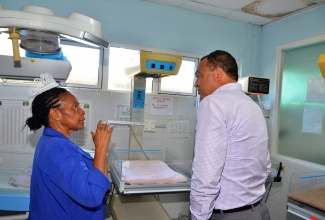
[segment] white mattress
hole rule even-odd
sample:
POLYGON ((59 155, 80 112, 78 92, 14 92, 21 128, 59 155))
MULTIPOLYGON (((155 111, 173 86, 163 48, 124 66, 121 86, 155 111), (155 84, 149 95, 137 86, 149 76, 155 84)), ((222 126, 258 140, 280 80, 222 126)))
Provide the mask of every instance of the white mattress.
POLYGON ((188 181, 186 177, 170 168, 165 162, 158 160, 128 160, 126 161, 122 161, 122 174, 121 181, 127 184, 133 185, 156 184, 167 184, 184 183, 188 181))
POLYGON ((324 212, 325 212, 325 187, 320 187, 322 188, 319 188, 308 190, 296 192, 289 193, 288 197, 293 200, 297 201, 318 209, 324 212))

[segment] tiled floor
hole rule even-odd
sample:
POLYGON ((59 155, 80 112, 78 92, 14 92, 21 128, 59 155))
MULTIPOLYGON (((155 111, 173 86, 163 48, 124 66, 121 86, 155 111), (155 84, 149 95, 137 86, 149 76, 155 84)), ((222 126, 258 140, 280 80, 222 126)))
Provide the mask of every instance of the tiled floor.
POLYGON ((13 215, 8 216, 6 212, 5 214, 3 210, 4 215, 6 214, 7 216, 2 216, 2 213, 0 216, 0 220, 27 220, 28 216, 28 213, 25 214, 13 215))
POLYGON ((109 207, 108 205, 105 210, 105 220, 114 220, 110 212, 109 207))

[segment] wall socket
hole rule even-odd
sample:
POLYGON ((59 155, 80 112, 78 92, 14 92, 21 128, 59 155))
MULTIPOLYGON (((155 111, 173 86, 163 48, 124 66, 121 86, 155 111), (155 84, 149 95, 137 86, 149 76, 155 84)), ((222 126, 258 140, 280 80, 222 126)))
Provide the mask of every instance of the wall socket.
POLYGON ((144 131, 148 131, 153 132, 155 131, 155 120, 147 120, 146 118, 144 125, 144 131))

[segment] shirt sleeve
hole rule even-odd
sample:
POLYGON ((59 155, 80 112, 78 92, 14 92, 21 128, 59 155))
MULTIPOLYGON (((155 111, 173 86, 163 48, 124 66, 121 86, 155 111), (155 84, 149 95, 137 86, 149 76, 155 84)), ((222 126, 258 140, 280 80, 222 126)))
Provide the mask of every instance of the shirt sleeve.
POLYGON ((204 220, 209 219, 213 211, 215 202, 220 190, 220 183, 221 175, 225 162, 227 146, 227 136, 225 120, 226 115, 221 105, 213 101, 205 99, 201 103, 198 112, 195 140, 195 148, 192 171, 193 171, 192 175, 190 199, 190 209, 193 220, 204 220))
POLYGON ((79 203, 87 207, 96 207, 102 204, 106 193, 111 184, 107 177, 100 171, 96 168, 93 167, 86 162, 84 157, 77 151, 73 150, 76 147, 71 143, 66 143, 69 141, 57 141, 53 147, 53 142, 46 156, 47 158, 47 168, 45 173, 52 182, 65 193, 67 194, 79 203))

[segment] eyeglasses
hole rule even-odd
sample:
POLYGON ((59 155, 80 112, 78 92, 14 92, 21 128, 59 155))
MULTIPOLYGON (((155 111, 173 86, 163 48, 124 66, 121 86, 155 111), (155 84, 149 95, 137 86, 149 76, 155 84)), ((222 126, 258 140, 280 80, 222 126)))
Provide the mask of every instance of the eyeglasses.
POLYGON ((106 205, 110 205, 111 201, 112 201, 113 195, 115 189, 115 185, 112 181, 111 184, 111 185, 106 194, 106 205))

